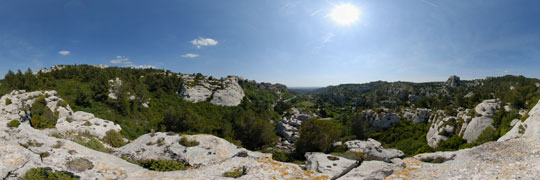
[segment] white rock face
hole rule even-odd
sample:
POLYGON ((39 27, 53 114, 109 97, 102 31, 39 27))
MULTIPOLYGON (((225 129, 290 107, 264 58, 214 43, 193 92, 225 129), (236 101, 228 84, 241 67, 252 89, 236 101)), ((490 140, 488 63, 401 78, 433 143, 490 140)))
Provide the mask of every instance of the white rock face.
MULTIPOLYGON (((516 138, 523 137, 540 138, 540 103, 537 103, 528 113, 529 117, 523 122, 519 121, 519 120, 515 122, 512 129, 503 136, 497 140, 500 141, 505 141, 516 138)), ((514 123, 514 121, 511 122, 514 123)))
POLYGON ((63 133, 74 132, 83 133, 87 132, 96 137, 101 139, 105 136, 107 131, 113 130, 118 132, 121 131, 121 127, 113 122, 94 117, 94 115, 86 112, 79 111, 72 114, 74 115, 70 117, 63 117, 57 120, 56 128, 59 132, 63 133))
POLYGON ((392 159, 402 157, 405 155, 402 151, 395 149, 387 149, 383 148, 381 143, 373 139, 369 138, 367 141, 355 140, 345 142, 345 144, 351 152, 363 153, 364 154, 364 158, 368 160, 377 160, 382 161, 391 162, 392 159))
POLYGON ((328 176, 333 179, 337 178, 347 173, 354 168, 358 166, 359 162, 341 157, 331 155, 318 152, 309 152, 305 154, 306 160, 307 158, 306 165, 306 170, 310 170, 312 171, 321 173, 328 176))
POLYGON ((177 134, 156 133, 153 137, 149 134, 144 135, 138 138, 129 144, 118 149, 114 154, 119 156, 137 160, 148 159, 162 159, 177 160, 182 162, 186 162, 190 165, 195 167, 206 166, 218 163, 232 157, 242 151, 247 151, 232 144, 227 141, 217 137, 209 135, 192 135, 194 136, 185 135, 184 137, 191 141, 197 141, 199 145, 192 147, 185 147, 179 143, 182 137, 177 134))
POLYGON ((235 76, 229 76, 221 80, 213 79, 207 77, 203 77, 197 80, 195 76, 191 75, 183 75, 182 77, 185 82, 181 90, 180 94, 183 98, 183 99, 194 103, 208 101, 214 105, 227 106, 236 106, 240 104, 242 100, 245 95, 243 90, 238 83, 239 77, 235 76))
POLYGON ((405 168, 405 164, 400 159, 396 159, 391 163, 379 161, 365 161, 358 167, 354 169, 337 180, 368 180, 383 179, 388 176, 395 172, 399 171, 405 168))
POLYGON ((467 142, 467 143, 471 143, 475 141, 481 134, 486 128, 490 128, 495 129, 492 125, 493 119, 488 117, 483 116, 481 117, 477 117, 472 119, 470 123, 468 125, 464 133, 462 138, 468 141, 467 142))
POLYGON ((384 179, 479 179, 537 179, 540 175, 540 157, 538 156, 540 145, 540 141, 532 138, 521 138, 502 142, 489 142, 473 148, 456 151, 453 160, 449 160, 442 163, 429 163, 423 162, 414 158, 407 158, 402 161, 407 165, 405 169, 398 171, 384 179))
POLYGON ((109 92, 108 97, 111 99, 116 100, 118 98, 117 95, 118 92, 122 85, 122 82, 117 76, 115 80, 112 79, 108 81, 110 88, 108 90, 109 92))

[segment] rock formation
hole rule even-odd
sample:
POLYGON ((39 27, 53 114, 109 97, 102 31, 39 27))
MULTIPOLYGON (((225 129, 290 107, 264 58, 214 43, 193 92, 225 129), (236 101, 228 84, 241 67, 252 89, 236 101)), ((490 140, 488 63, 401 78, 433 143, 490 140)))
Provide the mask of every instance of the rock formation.
POLYGON ((454 134, 458 135, 467 140, 468 143, 474 142, 486 128, 494 128, 492 125, 494 113, 500 108, 500 100, 491 99, 489 100, 485 100, 476 106, 474 110, 468 109, 458 109, 455 116, 446 115, 444 111, 440 111, 433 115, 431 125, 426 137, 429 147, 437 148, 439 143, 449 138, 454 134))
POLYGON ((374 160, 390 162, 395 158, 399 158, 404 156, 404 153, 402 151, 394 149, 389 149, 383 148, 381 143, 373 139, 369 138, 367 141, 355 140, 344 142, 347 147, 349 151, 363 154, 364 159, 369 160, 374 160))
POLYGON ((180 94, 183 98, 183 99, 194 103, 207 101, 215 105, 226 106, 236 106, 240 104, 242 100, 245 95, 243 89, 238 83, 239 77, 235 76, 229 76, 226 78, 218 79, 214 79, 210 77, 206 77, 201 75, 183 75, 181 76, 184 81, 180 94))
POLYGON ((294 143, 297 138, 299 138, 299 133, 298 133, 300 125, 305 121, 313 117, 314 116, 307 112, 302 112, 302 111, 296 108, 291 108, 288 113, 282 117, 278 124, 277 123, 276 131, 278 134, 285 138, 285 140, 289 143, 294 143))
POLYGON ((455 88, 459 86, 461 82, 460 83, 460 78, 458 76, 454 75, 452 76, 450 76, 446 83, 446 84, 448 87, 455 88))
POLYGON ((392 124, 398 122, 401 118, 400 116, 386 108, 382 108, 377 111, 377 112, 370 109, 362 111, 362 115, 374 128, 379 129, 385 129, 391 127, 392 124))

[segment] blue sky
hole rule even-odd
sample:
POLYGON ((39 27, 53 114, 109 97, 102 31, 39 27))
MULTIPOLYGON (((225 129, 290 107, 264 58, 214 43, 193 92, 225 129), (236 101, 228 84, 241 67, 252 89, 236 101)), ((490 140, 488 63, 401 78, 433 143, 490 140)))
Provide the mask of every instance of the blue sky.
POLYGON ((11 69, 42 68, 57 64, 101 64, 138 67, 151 66, 183 73, 200 73, 216 76, 236 75, 264 82, 282 83, 291 86, 323 86, 344 83, 360 83, 378 80, 423 82, 428 81, 443 81, 453 74, 469 79, 510 74, 539 78, 540 58, 540 1, 532 0, 320 0, 170 0, 0 0, 0 75, 11 69), (342 4, 351 4, 357 7, 361 14, 358 21, 349 25, 336 24, 328 15, 334 7, 342 4))

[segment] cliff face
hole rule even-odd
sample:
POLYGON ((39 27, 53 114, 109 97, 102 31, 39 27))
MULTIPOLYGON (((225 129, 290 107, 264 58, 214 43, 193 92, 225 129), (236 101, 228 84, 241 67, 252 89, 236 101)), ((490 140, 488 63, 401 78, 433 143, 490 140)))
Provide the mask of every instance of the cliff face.
POLYGON ((239 77, 235 76, 228 76, 227 78, 217 79, 200 75, 182 75, 182 79, 184 80, 184 84, 181 89, 180 94, 183 98, 183 99, 194 103, 207 101, 215 105, 224 106, 236 106, 240 104, 242 100, 245 95, 243 89, 238 83, 239 77))

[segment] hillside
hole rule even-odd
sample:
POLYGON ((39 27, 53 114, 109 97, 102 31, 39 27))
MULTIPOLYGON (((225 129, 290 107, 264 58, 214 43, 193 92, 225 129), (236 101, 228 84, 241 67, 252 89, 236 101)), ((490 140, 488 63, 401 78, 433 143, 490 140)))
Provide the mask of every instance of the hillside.
MULTIPOLYGON (((246 179, 256 178, 343 179, 381 179, 387 176, 416 178, 427 177, 454 178, 460 166, 476 160, 485 162, 476 169, 490 169, 526 156, 531 156, 530 162, 536 162, 533 152, 517 149, 527 143, 532 148, 537 144, 527 142, 539 137, 536 132, 539 116, 540 80, 518 76, 493 77, 465 82, 453 75, 445 82, 413 83, 407 82, 375 82, 363 84, 346 84, 309 91, 295 92, 280 84, 260 83, 235 76, 216 78, 199 74, 183 74, 162 70, 80 65, 59 65, 44 70, 8 73, 0 85, 0 93, 5 94, 0 100, 0 137, 2 141, 0 160, 2 177, 15 179, 31 172, 37 175, 49 174, 84 179, 124 178, 129 179, 219 179, 236 176, 246 179), (487 165, 491 156, 477 154, 483 151, 510 157, 498 159, 504 163, 494 166, 487 165), (440 168, 450 169, 438 175, 425 173, 440 168)), ((487 177, 507 177, 508 172, 497 171, 487 177)))

